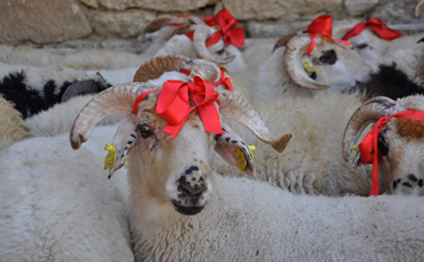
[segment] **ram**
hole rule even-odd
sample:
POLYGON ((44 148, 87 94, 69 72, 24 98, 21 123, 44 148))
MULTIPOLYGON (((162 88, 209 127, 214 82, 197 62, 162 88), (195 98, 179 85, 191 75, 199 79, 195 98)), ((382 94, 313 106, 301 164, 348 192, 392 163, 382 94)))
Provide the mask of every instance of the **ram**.
POLYGON ((6 100, 13 102, 16 108, 22 115, 24 119, 49 108, 58 103, 65 101, 74 96, 80 94, 97 93, 109 87, 110 86, 101 75, 87 75, 84 71, 54 66, 42 67, 20 66, 4 64, 0 64, 0 92, 6 100))
POLYGON ((424 98, 422 95, 417 95, 395 100, 385 97, 376 97, 367 101, 357 109, 348 122, 344 133, 342 149, 344 159, 349 162, 352 154, 352 146, 355 145, 363 132, 370 124, 377 122, 372 132, 376 135, 372 140, 375 144, 364 138, 360 152, 354 158, 354 168, 361 162, 368 163, 370 155, 374 157, 370 150, 381 155, 381 159, 375 159, 379 162, 373 162, 373 175, 378 182, 378 173, 377 169, 380 163, 380 168, 383 172, 382 181, 390 193, 397 194, 411 194, 424 195, 423 181, 424 181, 422 161, 424 153, 422 144, 424 140, 423 132, 424 128, 423 122, 424 118, 422 114, 424 98))
MULTIPOLYGON (((95 123, 107 115, 125 111, 129 114, 136 108, 136 115, 132 115, 127 130, 123 129, 116 133, 114 141, 122 140, 121 146, 132 147, 128 157, 128 174, 131 188, 130 195, 129 219, 136 261, 176 260, 191 261, 205 261, 211 259, 222 261, 246 261, 265 260, 269 261, 330 260, 344 261, 417 260, 422 259, 422 250, 423 229, 414 226, 414 230, 397 230, 406 223, 419 224, 424 211, 416 198, 404 196, 380 196, 376 198, 344 197, 340 198, 296 196, 263 183, 244 178, 220 176, 214 169, 213 149, 219 146, 221 137, 204 131, 205 124, 194 111, 174 138, 168 140, 163 130, 168 122, 154 112, 164 88, 157 94, 153 93, 135 102, 139 94, 159 87, 134 83, 136 84, 117 86, 99 95, 84 108, 75 121, 70 137, 72 147, 76 149, 88 139, 95 123), (110 106, 101 108, 105 103, 110 106)), ((252 126, 260 120, 250 121, 254 115, 235 94, 224 90, 217 90, 221 104, 222 117, 228 117, 231 111, 253 130, 259 130, 252 126), (247 114, 252 115, 244 120, 247 114), (232 110, 227 109, 231 104, 232 110)), ((240 145, 238 140, 233 145, 240 145)))
POLYGON ((424 46, 421 41, 414 45, 404 49, 398 49, 380 60, 380 66, 377 67, 352 50, 342 46, 325 36, 317 34, 314 48, 309 55, 305 54, 311 42, 311 37, 307 34, 301 34, 282 37, 277 43, 273 55, 260 66, 257 83, 251 97, 258 100, 278 96, 314 96, 318 90, 353 90, 357 89, 364 93, 363 101, 375 96, 381 95, 390 97, 394 99, 423 92, 424 77, 421 60, 424 46))

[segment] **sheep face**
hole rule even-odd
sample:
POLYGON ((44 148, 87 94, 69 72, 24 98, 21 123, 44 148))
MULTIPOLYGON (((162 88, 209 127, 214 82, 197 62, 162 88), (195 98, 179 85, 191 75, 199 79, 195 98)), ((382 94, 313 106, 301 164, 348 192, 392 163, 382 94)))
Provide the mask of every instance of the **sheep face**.
POLYGON ((302 57, 301 62, 303 64, 307 61, 319 70, 316 74, 310 74, 309 76, 320 83, 331 85, 332 89, 344 89, 350 86, 355 86, 357 82, 364 82, 369 80, 369 76, 371 69, 363 59, 349 48, 338 44, 331 40, 325 37, 320 37, 315 42, 315 46, 311 53, 302 57))
POLYGON ((137 116, 137 120, 136 129, 140 138, 134 147, 135 154, 130 154, 131 161, 141 162, 142 170, 138 170, 137 174, 142 181, 140 181, 150 192, 150 194, 159 200, 165 202, 170 201, 178 212, 187 215, 192 215, 196 214, 202 210, 208 202, 212 189, 210 178, 211 169, 209 164, 211 160, 212 150, 214 146, 214 139, 213 134, 205 132, 203 125, 196 111, 192 112, 178 134, 175 138, 167 138, 168 134, 162 131, 163 127, 167 124, 165 120, 158 116, 154 113, 157 100, 150 97, 142 103, 137 116), (144 173, 155 174, 148 176, 144 176, 144 173))
POLYGON ((387 185, 393 194, 411 194, 424 195, 424 191, 423 187, 424 183, 424 149, 423 145, 424 141, 424 123, 420 121, 405 119, 392 118, 383 128, 380 133, 378 140, 378 147, 382 155, 381 163, 384 169, 386 175, 385 177, 387 185))

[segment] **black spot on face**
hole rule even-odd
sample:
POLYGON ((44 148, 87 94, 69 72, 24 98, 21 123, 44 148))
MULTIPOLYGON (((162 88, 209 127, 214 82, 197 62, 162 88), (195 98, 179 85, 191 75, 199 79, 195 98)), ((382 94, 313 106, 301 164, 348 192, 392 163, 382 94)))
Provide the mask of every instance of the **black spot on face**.
POLYGON ((414 182, 418 181, 417 177, 413 174, 409 174, 408 176, 408 180, 409 179, 414 182))
POLYGON ((197 171, 200 169, 196 166, 192 166, 186 170, 185 173, 186 174, 190 174, 195 171, 197 171))
POLYGON ((395 181, 397 180, 393 181, 393 189, 396 189, 397 185, 397 181, 395 181))
POLYGON ((319 61, 324 64, 332 65, 332 64, 336 63, 337 59, 337 56, 334 50, 332 49, 330 50, 328 50, 324 51, 322 55, 320 56, 319 61))
POLYGON ((235 140, 232 140, 231 143, 233 144, 235 144, 239 141, 235 140))
POLYGON ((360 50, 365 48, 369 46, 368 45, 367 43, 362 43, 355 46, 355 47, 360 50))
POLYGON ((313 72, 309 74, 309 77, 315 80, 316 80, 317 76, 316 72, 313 72))
POLYGON ((418 183, 419 187, 423 187, 424 183, 423 179, 419 179, 418 183))
POLYGON ((403 182, 402 185, 408 187, 412 187, 412 185, 407 182, 403 182))
POLYGON ((229 144, 230 140, 230 137, 228 137, 226 138, 225 139, 229 144))
POLYGON ((377 146, 381 153, 381 155, 387 157, 389 153, 389 147, 385 141, 384 137, 380 134, 378 137, 377 146))
POLYGON ((424 37, 420 39, 417 43, 417 44, 420 43, 424 42, 424 37))

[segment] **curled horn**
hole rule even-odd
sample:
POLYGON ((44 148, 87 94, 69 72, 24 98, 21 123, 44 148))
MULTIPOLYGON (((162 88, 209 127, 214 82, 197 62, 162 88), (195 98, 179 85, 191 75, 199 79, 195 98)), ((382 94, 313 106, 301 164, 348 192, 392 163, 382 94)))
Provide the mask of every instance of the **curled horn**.
POLYGON ((221 114, 223 118, 228 118, 233 119, 237 121, 245 126, 257 137, 262 141, 267 144, 271 145, 276 151, 281 152, 285 149, 293 135, 292 133, 285 134, 280 139, 275 139, 258 114, 251 106, 249 103, 234 93, 224 89, 215 89, 219 94, 219 98, 221 105, 221 114))
POLYGON ((216 82, 220 77, 221 72, 220 71, 219 67, 215 64, 210 62, 202 61, 200 64, 195 66, 192 71, 190 76, 190 80, 193 81, 194 76, 198 76, 203 79, 212 83, 216 82))
POLYGON ((169 71, 178 71, 182 68, 193 66, 194 64, 193 60, 183 56, 175 55, 160 55, 162 56, 157 56, 147 61, 138 68, 133 79, 134 82, 145 82, 152 79, 155 79, 161 76, 164 72, 169 71))
POLYGON ((423 9, 424 4, 424 0, 421 0, 417 6, 416 5, 415 12, 415 17, 419 17, 421 12, 422 7, 423 9))
POLYGON ((309 77, 301 64, 301 59, 307 50, 310 43, 311 43, 311 39, 309 35, 299 35, 294 37, 287 43, 285 52, 284 53, 284 65, 287 72, 291 79, 297 84, 302 87, 314 90, 318 90, 330 88, 330 85, 321 84, 314 80, 309 77))
POLYGON ((201 26, 199 25, 195 27, 195 28, 193 36, 193 43, 196 50, 200 58, 221 64, 225 64, 229 63, 233 60, 235 59, 235 55, 230 56, 224 59, 221 59, 213 56, 208 50, 206 46, 206 42, 209 37, 212 36, 211 28, 207 26, 201 26))
POLYGON ((352 145, 354 145, 361 134, 366 127, 371 124, 377 121, 379 118, 392 115, 394 113, 398 110, 398 104, 393 100, 389 98, 380 96, 371 99, 367 101, 361 106, 357 109, 348 122, 345 129, 342 142, 342 151, 344 160, 348 161, 351 150, 352 145))
POLYGON ((140 94, 148 90, 157 89, 156 86, 139 83, 126 83, 128 84, 123 84, 112 87, 100 93, 88 102, 78 115, 73 124, 70 135, 70 141, 73 149, 78 149, 82 143, 87 140, 96 124, 106 117, 114 114, 118 114, 122 113, 127 114, 131 114, 135 101, 140 94))
POLYGON ((275 50, 283 46, 286 46, 289 41, 294 37, 297 35, 294 33, 292 34, 291 34, 283 36, 279 39, 278 40, 274 46, 272 52, 273 54, 275 51, 275 50))
POLYGON ((175 17, 170 15, 163 15, 165 16, 161 16, 157 17, 148 23, 146 27, 144 29, 144 33, 151 33, 156 31, 160 29, 167 24, 172 20, 176 18, 175 17))

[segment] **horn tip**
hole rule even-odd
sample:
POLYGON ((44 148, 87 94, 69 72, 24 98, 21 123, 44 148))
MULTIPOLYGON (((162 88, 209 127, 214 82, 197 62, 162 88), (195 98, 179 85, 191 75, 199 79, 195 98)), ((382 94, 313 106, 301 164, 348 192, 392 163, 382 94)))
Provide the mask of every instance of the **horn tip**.
POLYGON ((82 143, 86 142, 86 140, 82 134, 78 134, 76 135, 73 133, 71 133, 70 137, 70 141, 71 145, 74 150, 78 150, 80 147, 82 143))
POLYGON ((290 133, 283 135, 281 138, 274 143, 273 142, 272 146, 276 151, 280 153, 284 151, 284 150, 287 146, 290 140, 293 136, 293 133, 290 133))

